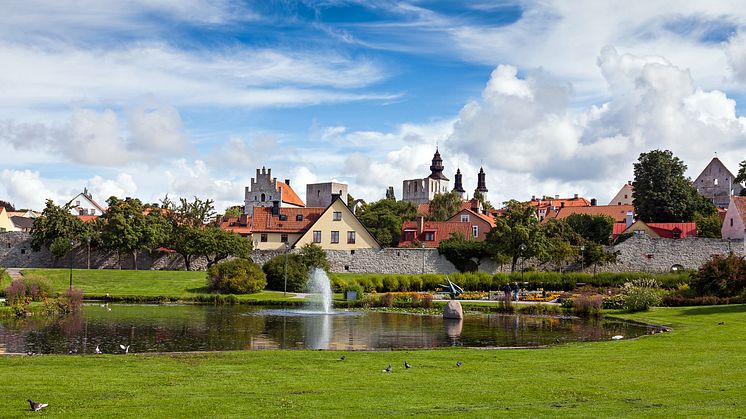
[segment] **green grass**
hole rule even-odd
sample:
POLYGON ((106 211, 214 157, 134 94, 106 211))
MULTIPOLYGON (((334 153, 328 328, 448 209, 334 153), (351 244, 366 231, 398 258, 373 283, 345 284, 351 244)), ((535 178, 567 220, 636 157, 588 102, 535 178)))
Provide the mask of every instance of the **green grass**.
MULTIPOLYGON (((193 300, 211 295, 206 287, 206 273, 193 271, 109 270, 95 270, 73 269, 73 285, 82 289, 86 298, 94 298, 103 297, 107 295, 115 299, 148 300, 161 298, 175 300, 193 300)), ((69 269, 25 269, 23 273, 43 275, 51 281, 56 292, 63 292, 69 285, 69 269)), ((236 295, 241 302, 280 302, 289 300, 294 294, 288 293, 288 297, 284 298, 282 292, 264 291, 256 294, 236 295)))
POLYGON ((342 352, 312 351, 255 351, 169 355, 133 355, 0 357, 0 417, 19 417, 28 410, 27 397, 51 404, 39 414, 56 417, 338 417, 411 416, 438 417, 736 417, 746 415, 746 411, 746 305, 687 308, 663 308, 626 317, 636 320, 668 325, 674 331, 633 340, 567 344, 547 349, 517 350, 442 349, 438 350, 346 353, 346 361, 338 360, 342 352), (391 374, 380 372, 389 362, 395 367, 391 374), (401 366, 405 359, 415 367, 409 371, 401 366), (457 360, 464 361, 461 369, 454 366, 457 360))

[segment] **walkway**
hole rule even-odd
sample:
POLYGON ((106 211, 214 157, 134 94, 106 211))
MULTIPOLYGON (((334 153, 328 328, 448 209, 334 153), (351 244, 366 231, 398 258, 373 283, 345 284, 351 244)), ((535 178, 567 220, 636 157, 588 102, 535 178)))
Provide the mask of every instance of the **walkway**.
POLYGON ((22 278, 21 269, 19 268, 6 268, 6 273, 10 276, 11 280, 21 279, 22 278))

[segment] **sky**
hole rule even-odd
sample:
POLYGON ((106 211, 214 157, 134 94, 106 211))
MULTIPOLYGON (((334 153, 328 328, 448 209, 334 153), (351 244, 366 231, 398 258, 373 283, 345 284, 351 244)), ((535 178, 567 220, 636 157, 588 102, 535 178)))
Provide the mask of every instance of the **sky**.
POLYGON ((165 196, 212 198, 218 210, 243 202, 243 192, 258 168, 267 166, 279 180, 287 179, 303 199, 307 183, 337 181, 348 183, 350 195, 370 201, 382 199, 389 185, 401 199, 402 180, 427 177, 435 148, 439 147, 449 179, 459 167, 471 195, 481 166, 487 174, 488 198, 493 204, 540 195, 585 196, 606 204, 633 174, 633 165, 641 152, 668 148, 688 165, 687 175, 694 178, 716 154, 734 173, 746 153, 746 10, 739 1, 463 1, 295 1, 135 0, 127 2, 91 0, 61 1, 11 0, 0 16, 0 198, 23 208, 42 209, 47 198, 62 205, 86 187, 100 203, 112 195, 156 203, 165 196))

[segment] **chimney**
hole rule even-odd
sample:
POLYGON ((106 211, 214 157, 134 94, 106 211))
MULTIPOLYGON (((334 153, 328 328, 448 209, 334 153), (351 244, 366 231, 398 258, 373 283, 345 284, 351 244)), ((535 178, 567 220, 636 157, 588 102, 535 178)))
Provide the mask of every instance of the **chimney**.
POLYGON ((422 234, 424 230, 424 217, 422 216, 419 217, 418 226, 418 236, 422 234))
POLYGON ((565 203, 566 202, 562 201, 560 203, 560 208, 564 208, 565 207, 565 203))
POLYGON ((532 195, 531 200, 531 201, 535 201, 536 200, 536 196, 534 195, 532 195))
POLYGON ((574 199, 578 199, 578 194, 576 193, 575 192, 573 200, 574 199))
POLYGON ((627 211, 626 214, 625 220, 626 228, 628 228, 632 225, 633 221, 633 212, 631 211, 627 211))
POLYGON ((597 200, 596 198, 592 198, 590 201, 591 206, 596 206, 597 204, 597 200))
POLYGON ((285 179, 285 184, 289 186, 290 186, 290 179, 285 179))
POLYGON ((274 202, 273 200, 272 212, 272 216, 278 216, 279 214, 280 202, 276 200, 274 202))
POLYGON ((555 194, 555 199, 559 199, 560 196, 557 194, 556 196, 555 194))

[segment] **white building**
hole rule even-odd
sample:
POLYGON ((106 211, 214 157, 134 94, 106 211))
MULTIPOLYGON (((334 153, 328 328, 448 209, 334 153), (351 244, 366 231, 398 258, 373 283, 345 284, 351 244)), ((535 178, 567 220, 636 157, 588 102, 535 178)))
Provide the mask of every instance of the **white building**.
POLYGON ((403 187, 402 200, 416 204, 421 204, 430 202, 436 194, 444 194, 449 192, 449 179, 443 175, 444 168, 441 157, 437 148, 430 167, 431 173, 427 178, 419 179, 403 180, 403 187))
POLYGON ((97 203, 87 189, 83 189, 85 190, 69 201, 70 209, 71 214, 78 216, 102 216, 106 211, 106 209, 97 203))

